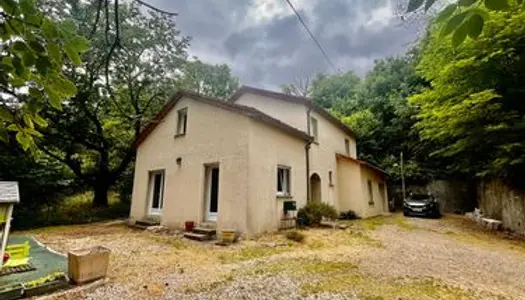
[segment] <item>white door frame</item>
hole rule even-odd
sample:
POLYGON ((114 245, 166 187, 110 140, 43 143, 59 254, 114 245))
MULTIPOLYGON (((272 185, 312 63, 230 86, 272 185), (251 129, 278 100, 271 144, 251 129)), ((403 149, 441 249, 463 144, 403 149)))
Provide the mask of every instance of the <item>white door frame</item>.
POLYGON ((214 222, 217 220, 218 212, 219 193, 220 171, 220 170, 218 165, 207 165, 206 168, 206 175, 205 173, 206 179, 205 178, 206 186, 206 195, 205 199, 206 205, 206 209, 204 217, 205 217, 205 221, 209 221, 214 222), (212 180, 212 170, 217 169, 219 173, 218 175, 217 182, 217 211, 215 212, 211 212, 211 198, 212 192, 211 194, 212 180))
POLYGON ((149 174, 148 187, 149 185, 148 204, 148 214, 151 215, 161 215, 162 213, 163 206, 164 202, 163 200, 164 196, 165 178, 165 174, 164 170, 157 170, 155 171, 150 171, 149 174), (154 189, 155 179, 156 175, 161 175, 161 179, 159 197, 159 203, 158 208, 154 208, 152 207, 153 203, 154 189))

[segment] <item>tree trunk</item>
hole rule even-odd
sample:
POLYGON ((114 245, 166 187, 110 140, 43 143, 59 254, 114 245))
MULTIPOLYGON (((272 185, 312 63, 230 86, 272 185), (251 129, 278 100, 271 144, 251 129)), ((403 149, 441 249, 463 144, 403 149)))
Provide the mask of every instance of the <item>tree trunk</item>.
POLYGON ((93 207, 102 208, 107 207, 109 206, 108 195, 109 189, 109 185, 108 185, 104 183, 99 183, 95 186, 94 191, 95 193, 93 203, 93 207))
POLYGON ((108 200, 109 184, 106 183, 108 182, 102 182, 98 181, 94 187, 94 191, 95 193, 93 203, 93 207, 98 207, 96 208, 104 207, 108 207, 109 204, 108 200))

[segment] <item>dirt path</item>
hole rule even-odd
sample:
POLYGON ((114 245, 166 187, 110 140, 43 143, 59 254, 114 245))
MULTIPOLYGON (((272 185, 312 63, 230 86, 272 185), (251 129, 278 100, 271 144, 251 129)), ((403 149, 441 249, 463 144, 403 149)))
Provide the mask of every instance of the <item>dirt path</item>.
POLYGON ((287 240, 280 234, 267 235, 229 247, 222 247, 191 242, 172 235, 161 235, 132 230, 121 225, 111 226, 99 224, 53 228, 33 232, 50 246, 64 252, 71 249, 102 244, 113 251, 109 273, 110 283, 91 292, 70 294, 66 299, 298 299, 525 299, 525 241, 507 238, 504 234, 487 233, 464 218, 453 216, 437 220, 405 218, 399 215, 394 216, 348 222, 350 228, 346 230, 316 229, 305 231, 306 239, 304 243, 298 244, 287 240))

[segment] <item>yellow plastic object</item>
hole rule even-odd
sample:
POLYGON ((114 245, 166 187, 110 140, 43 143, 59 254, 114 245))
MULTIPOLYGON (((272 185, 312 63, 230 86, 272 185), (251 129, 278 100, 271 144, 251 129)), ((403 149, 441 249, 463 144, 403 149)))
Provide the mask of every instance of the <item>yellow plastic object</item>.
POLYGON ((8 214, 8 209, 10 204, 0 204, 0 224, 5 223, 7 222, 8 214))
POLYGON ((28 263, 30 258, 29 255, 30 246, 28 241, 23 244, 17 244, 9 245, 6 247, 6 251, 9 255, 9 260, 2 266, 5 267, 15 267, 25 265, 29 264, 28 263))
POLYGON ((30 248, 29 241, 28 241, 23 244, 18 244, 8 245, 6 248, 6 252, 9 253, 10 257, 15 259, 28 258, 29 256, 29 252, 30 248))

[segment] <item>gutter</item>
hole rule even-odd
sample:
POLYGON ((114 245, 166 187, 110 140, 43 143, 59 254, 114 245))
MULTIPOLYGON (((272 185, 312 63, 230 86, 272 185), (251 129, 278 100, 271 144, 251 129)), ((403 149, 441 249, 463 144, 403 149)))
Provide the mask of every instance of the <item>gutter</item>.
MULTIPOLYGON (((311 192, 310 181, 310 157, 309 152, 311 144, 314 141, 310 140, 306 142, 305 149, 306 169, 306 176, 307 196, 307 203, 311 202, 310 201, 311 192)), ((307 111, 307 132, 309 136, 311 136, 310 121, 311 110, 310 106, 307 111)))

